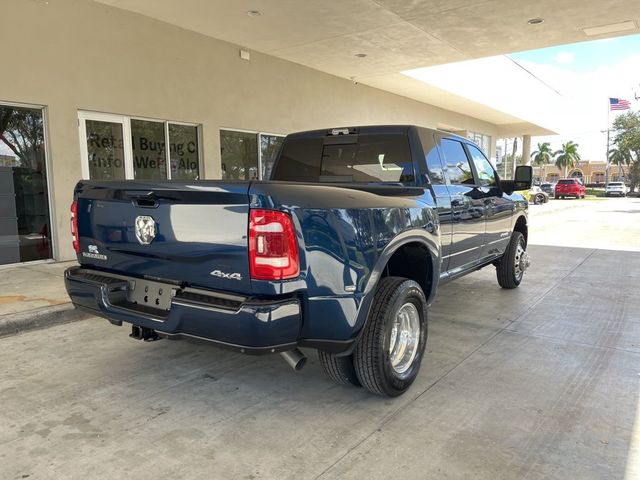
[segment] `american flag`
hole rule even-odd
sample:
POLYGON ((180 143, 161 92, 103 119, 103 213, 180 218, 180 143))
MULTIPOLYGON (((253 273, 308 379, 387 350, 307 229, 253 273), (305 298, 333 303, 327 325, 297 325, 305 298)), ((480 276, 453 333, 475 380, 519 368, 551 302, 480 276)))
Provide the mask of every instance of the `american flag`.
POLYGON ((611 111, 618 110, 623 110, 630 109, 630 102, 626 100, 617 98, 609 98, 610 108, 611 111))

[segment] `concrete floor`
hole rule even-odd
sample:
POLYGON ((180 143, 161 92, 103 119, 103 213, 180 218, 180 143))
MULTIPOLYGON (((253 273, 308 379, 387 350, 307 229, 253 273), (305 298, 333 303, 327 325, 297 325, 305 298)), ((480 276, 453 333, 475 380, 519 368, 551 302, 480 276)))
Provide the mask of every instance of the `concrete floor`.
POLYGON ((9 266, 0 268, 0 318, 6 315, 29 312, 43 308, 69 303, 69 298, 66 293, 63 280, 64 270, 76 262, 43 263, 39 263, 16 266, 9 266))
POLYGON ((418 379, 408 394, 393 400, 374 397, 359 389, 336 386, 323 377, 313 351, 307 368, 295 375, 279 357, 248 357, 203 345, 165 341, 144 344, 127 338, 128 330, 94 319, 0 339, 0 478, 268 479, 394 478, 481 479, 604 479, 637 478, 640 473, 640 420, 636 420, 640 388, 640 199, 610 199, 598 201, 566 201, 567 208, 552 212, 532 205, 531 228, 533 267, 518 290, 504 291, 497 287, 494 270, 489 268, 441 288, 430 314, 428 352, 418 379))

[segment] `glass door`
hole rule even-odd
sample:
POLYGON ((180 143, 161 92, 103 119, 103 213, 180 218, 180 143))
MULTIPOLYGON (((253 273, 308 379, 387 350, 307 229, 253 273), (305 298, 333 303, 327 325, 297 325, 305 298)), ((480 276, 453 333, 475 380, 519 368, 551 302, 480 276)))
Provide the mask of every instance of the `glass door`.
POLYGON ((131 160, 132 143, 129 123, 124 116, 95 113, 79 112, 80 143, 81 153, 84 160, 82 164, 83 178, 94 180, 122 180, 133 177, 133 164, 131 160))
POLYGON ((43 110, 38 108, 0 104, 0 264, 7 264, 48 259, 52 258, 51 228, 47 174, 46 144, 44 131, 43 110))

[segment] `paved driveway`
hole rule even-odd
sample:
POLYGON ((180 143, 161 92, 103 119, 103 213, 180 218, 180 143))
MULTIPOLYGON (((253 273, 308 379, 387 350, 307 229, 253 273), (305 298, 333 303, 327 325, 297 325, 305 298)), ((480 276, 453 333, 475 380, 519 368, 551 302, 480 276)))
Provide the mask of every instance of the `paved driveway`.
POLYGON ((128 330, 93 319, 0 339, 0 478, 100 478, 313 479, 317 478, 590 479, 636 478, 640 470, 640 420, 635 421, 639 400, 640 358, 640 199, 610 199, 583 203, 577 207, 548 213, 531 206, 533 266, 520 289, 505 292, 496 285, 494 269, 488 268, 441 288, 431 312, 428 351, 419 379, 405 396, 392 400, 370 396, 361 389, 336 386, 323 377, 313 351, 308 366, 297 375, 278 357, 250 357, 182 341, 137 342, 127 337, 128 330))

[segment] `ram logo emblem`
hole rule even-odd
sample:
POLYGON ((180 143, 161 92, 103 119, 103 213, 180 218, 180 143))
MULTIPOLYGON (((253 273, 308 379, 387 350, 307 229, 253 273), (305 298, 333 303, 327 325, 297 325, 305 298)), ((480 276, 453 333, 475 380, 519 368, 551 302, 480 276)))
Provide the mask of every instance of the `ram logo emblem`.
POLYGON ((140 244, 147 245, 151 243, 154 239, 156 235, 156 226, 155 222, 153 218, 149 216, 137 216, 135 222, 135 233, 136 237, 140 244))

